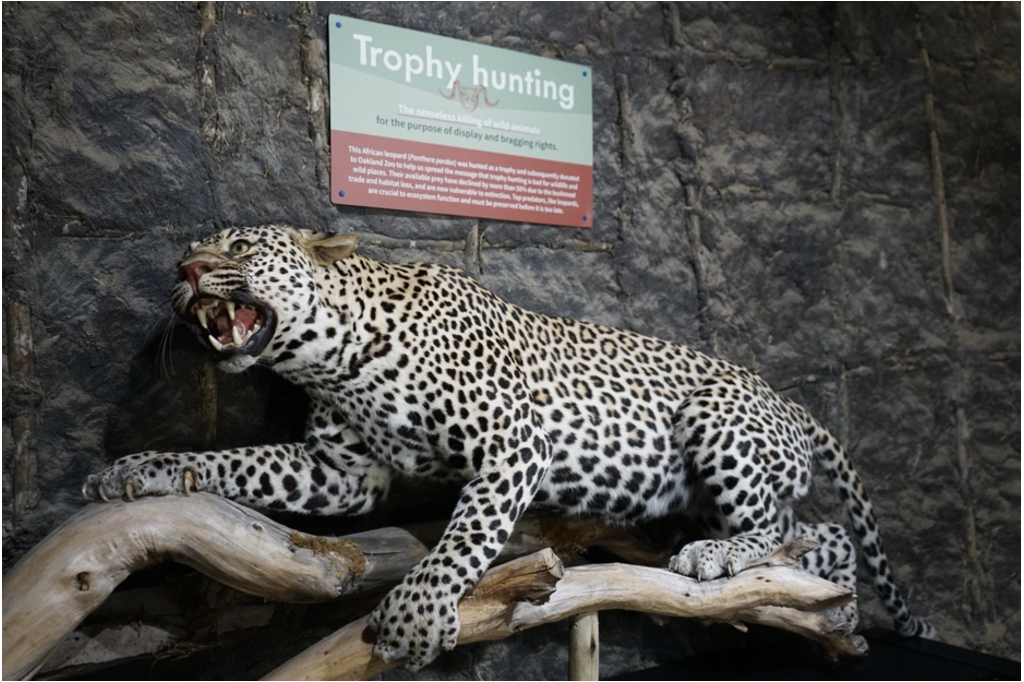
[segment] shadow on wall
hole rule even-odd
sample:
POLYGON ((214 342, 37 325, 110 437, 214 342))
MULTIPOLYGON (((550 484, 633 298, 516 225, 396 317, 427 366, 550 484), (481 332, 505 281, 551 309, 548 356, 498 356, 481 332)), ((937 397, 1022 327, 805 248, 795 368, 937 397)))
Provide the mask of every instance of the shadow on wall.
POLYGON ((131 362, 126 390, 111 410, 105 433, 105 450, 111 461, 125 455, 152 449, 175 451, 216 449, 302 440, 309 400, 303 391, 268 370, 256 368, 235 376, 217 370, 211 352, 201 346, 193 333, 181 325, 177 326, 151 340, 131 362))

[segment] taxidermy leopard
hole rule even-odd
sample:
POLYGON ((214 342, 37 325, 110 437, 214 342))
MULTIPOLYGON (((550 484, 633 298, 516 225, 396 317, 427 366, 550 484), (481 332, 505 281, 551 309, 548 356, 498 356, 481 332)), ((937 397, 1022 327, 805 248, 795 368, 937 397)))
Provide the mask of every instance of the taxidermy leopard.
MULTIPOLYGON (((371 614, 378 656, 418 669, 455 645, 459 627, 457 604, 491 563, 531 503, 620 523, 696 511, 711 532, 708 539, 687 544, 669 562, 670 570, 705 581, 734 574, 776 548, 786 538, 807 531, 822 537, 823 547, 805 562, 811 570, 853 588, 857 563, 852 541, 842 526, 799 524, 790 507, 809 490, 813 460, 824 467, 843 499, 878 592, 901 634, 932 636, 931 624, 912 615, 897 589, 864 488, 840 444, 802 408, 773 392, 761 378, 742 368, 672 343, 589 323, 537 314, 503 301, 458 270, 441 265, 386 265, 355 254, 356 237, 273 226, 227 230, 191 245, 181 263, 171 302, 177 314, 195 326, 229 373, 264 364, 306 390, 312 400, 305 442, 202 453, 144 453, 125 457, 85 481, 84 494, 92 500, 206 490, 259 508, 328 515, 364 513, 386 496, 393 476, 458 478, 467 482, 441 540, 371 614)), ((857 618, 855 605, 844 613, 852 630, 857 618)))

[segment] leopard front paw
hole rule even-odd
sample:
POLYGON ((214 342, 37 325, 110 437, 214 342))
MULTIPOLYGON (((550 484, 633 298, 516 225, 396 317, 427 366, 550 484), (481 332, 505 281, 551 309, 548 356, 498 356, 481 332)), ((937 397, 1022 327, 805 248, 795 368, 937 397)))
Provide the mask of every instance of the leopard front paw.
POLYGON ((427 580, 416 580, 410 575, 397 587, 392 590, 370 616, 370 627, 376 632, 377 638, 374 650, 376 656, 387 662, 403 661, 403 666, 411 670, 418 670, 429 664, 443 651, 451 650, 456 646, 460 625, 456 599, 443 587, 431 586, 427 580))
POLYGON ((173 455, 163 455, 155 453, 142 453, 121 458, 102 472, 88 476, 83 485, 82 491, 85 498, 94 501, 105 501, 122 498, 132 501, 139 496, 163 495, 177 493, 189 494, 199 488, 199 476, 195 468, 181 461, 173 455))
POLYGON ((747 565, 771 552, 774 548, 768 540, 747 536, 715 540, 701 540, 689 543, 669 561, 669 569, 684 576, 693 577, 700 581, 711 580, 724 576, 732 576, 744 569, 747 565))

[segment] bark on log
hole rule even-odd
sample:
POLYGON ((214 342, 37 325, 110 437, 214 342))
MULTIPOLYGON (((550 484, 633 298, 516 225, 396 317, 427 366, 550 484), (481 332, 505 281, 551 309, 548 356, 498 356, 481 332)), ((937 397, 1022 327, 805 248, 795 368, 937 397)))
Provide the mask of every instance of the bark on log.
MULTIPOLYGON (((209 494, 170 496, 87 506, 31 551, 3 578, 3 678, 31 677, 54 646, 100 604, 131 572, 165 560, 176 560, 238 590, 279 602, 320 602, 393 584, 428 550, 412 533, 392 527, 335 539, 300 534, 248 508, 209 494)), ((759 605, 778 604, 823 609, 851 598, 847 591, 798 571, 768 567, 743 572, 737 579, 700 583, 653 568, 619 565, 587 566, 571 569, 554 590, 547 576, 537 584, 537 576, 560 575, 561 562, 549 551, 532 571, 508 573, 505 567, 494 568, 460 607, 463 623, 460 641, 496 640, 524 628, 562 619, 580 612, 616 608, 729 620, 759 605), (536 598, 539 590, 550 597, 543 605, 511 601, 509 596, 536 598)), ((598 542, 604 537, 592 521, 548 525, 560 532, 543 531, 544 522, 527 522, 508 548, 520 552, 541 541, 577 546, 565 529, 572 527, 585 542, 598 542)), ((346 650, 350 666, 369 657, 365 646, 357 652, 346 650)), ((772 615, 776 627, 785 627, 785 616, 772 615)), ((620 530, 611 532, 615 542, 626 546, 620 530)), ((657 553, 641 548, 636 555, 657 558, 657 553)), ((355 677, 374 674, 365 665, 355 677)), ((754 611, 751 619, 769 618, 754 611)), ((312 677, 328 675, 321 668, 312 677)))

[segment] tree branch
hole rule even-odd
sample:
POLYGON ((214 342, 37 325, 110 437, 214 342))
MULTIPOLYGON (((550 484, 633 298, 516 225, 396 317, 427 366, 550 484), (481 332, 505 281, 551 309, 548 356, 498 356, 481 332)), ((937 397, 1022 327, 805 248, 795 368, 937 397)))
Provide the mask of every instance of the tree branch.
POLYGON ((117 585, 134 571, 171 559, 189 566, 230 587, 271 600, 296 603, 325 601, 395 583, 428 549, 409 533, 393 527, 333 540, 300 534, 244 506, 212 495, 196 494, 189 496, 148 497, 132 503, 118 502, 88 505, 26 554, 3 578, 3 678, 26 678, 35 672, 49 651, 107 598, 117 585))
MULTIPOLYGON (((230 587, 277 602, 300 603, 322 602, 395 584, 428 550, 414 534, 394 527, 337 538, 310 536, 292 530, 248 508, 209 494, 144 498, 134 503, 90 504, 29 552, 3 579, 3 678, 27 678, 36 672, 50 651, 111 593, 132 572, 169 559, 183 563, 230 587)), ((462 620, 461 642, 503 638, 519 630, 562 619, 581 612, 617 608, 719 620, 765 622, 810 636, 830 627, 826 623, 799 621, 784 612, 752 610, 767 604, 826 609, 851 598, 850 592, 791 568, 768 566, 746 571, 733 579, 701 583, 655 568, 617 564, 583 566, 566 570, 550 549, 528 561, 493 568, 459 607, 462 620)), ((588 521, 540 521, 533 519, 523 521, 505 550, 522 553, 550 544, 570 553, 590 544, 612 546, 632 559, 664 563, 664 555, 629 540, 625 532, 588 521)), ((359 621, 343 629, 339 654, 361 679, 373 674, 372 647, 364 641, 359 621)), ((312 677, 337 677, 327 655, 319 657, 319 669, 302 662, 304 653, 281 668, 297 679, 308 669, 312 677)))
MULTIPOLYGON (((814 622, 824 626, 829 620, 802 620, 803 610, 829 609, 847 602, 853 597, 849 590, 795 568, 778 565, 745 570, 733 578, 701 582, 660 569, 622 564, 587 565, 566 569, 549 549, 490 570, 474 591, 459 603, 461 627, 458 644, 507 638, 517 632, 589 611, 620 609, 674 616, 733 622, 745 617, 787 629, 787 620, 794 616, 803 625, 814 622), (788 606, 764 612, 757 608, 770 604, 788 606)), ((368 679, 398 665, 385 663, 373 655, 373 633, 367 628, 368 616, 351 623, 268 674, 266 680, 368 679)), ((833 640, 818 633, 817 641, 827 645, 833 640)))

